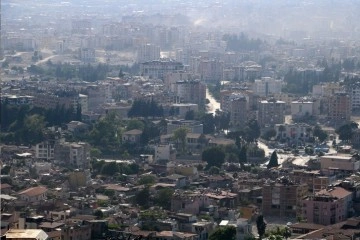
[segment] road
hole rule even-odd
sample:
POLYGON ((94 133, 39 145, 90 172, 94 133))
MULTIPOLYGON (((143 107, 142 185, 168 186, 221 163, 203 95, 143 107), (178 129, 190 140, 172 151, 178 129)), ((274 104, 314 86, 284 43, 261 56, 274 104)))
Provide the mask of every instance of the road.
POLYGON ((219 109, 220 109, 220 104, 209 92, 208 87, 206 90, 206 97, 209 101, 209 104, 207 104, 207 111, 208 113, 212 113, 215 114, 216 110, 219 109))

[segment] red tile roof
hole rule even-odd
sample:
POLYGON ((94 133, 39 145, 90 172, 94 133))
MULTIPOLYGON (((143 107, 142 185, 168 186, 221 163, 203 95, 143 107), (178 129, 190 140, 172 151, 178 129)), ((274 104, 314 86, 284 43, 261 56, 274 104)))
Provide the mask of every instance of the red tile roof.
POLYGON ((19 195, 25 195, 30 197, 35 196, 41 195, 42 194, 46 192, 47 192, 47 188, 46 187, 42 187, 41 186, 37 187, 33 187, 20 192, 19 195))

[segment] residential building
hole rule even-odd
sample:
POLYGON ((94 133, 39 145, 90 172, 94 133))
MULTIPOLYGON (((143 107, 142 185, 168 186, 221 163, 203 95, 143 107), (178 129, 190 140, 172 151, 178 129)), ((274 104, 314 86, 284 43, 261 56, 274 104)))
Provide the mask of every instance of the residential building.
POLYGON ((92 63, 96 62, 95 53, 95 49, 93 48, 80 48, 79 51, 79 57, 82 62, 87 63, 92 63))
POLYGON ((141 139, 141 136, 143 131, 138 129, 132 129, 134 130, 127 131, 122 134, 122 141, 124 142, 128 142, 137 144, 140 143, 141 139))
POLYGON ((302 141, 306 141, 311 136, 312 128, 311 126, 303 123, 296 123, 294 124, 275 124, 276 136, 276 138, 281 139, 286 139, 289 141, 296 141, 294 142, 302 141))
POLYGON ((308 192, 308 184, 293 183, 286 179, 281 179, 280 181, 264 183, 262 191, 263 198, 262 201, 262 211, 265 216, 290 217, 295 217, 300 215, 299 211, 300 201, 308 192))
POLYGON ((342 173, 352 173, 358 171, 360 168, 360 160, 358 160, 355 156, 349 155, 326 155, 320 157, 321 171, 325 174, 342 173))
POLYGON ((197 112, 199 107, 198 108, 198 104, 190 103, 178 103, 174 104, 171 104, 170 106, 169 115, 171 110, 173 114, 180 118, 185 118, 187 113, 190 111, 197 112))
POLYGON ((20 197, 20 199, 29 203, 38 203, 41 201, 46 200, 47 194, 47 189, 48 188, 39 186, 37 187, 33 187, 25 190, 18 193, 20 197))
POLYGON ((163 79, 166 74, 176 71, 183 70, 184 68, 183 64, 182 63, 171 60, 163 59, 159 59, 161 60, 157 60, 145 62, 140 64, 140 72, 143 76, 147 76, 151 78, 156 78, 163 79))
POLYGON ((156 60, 160 59, 160 47, 156 45, 148 43, 146 44, 142 44, 142 45, 138 47, 137 56, 137 62, 140 63, 156 60))
POLYGON ((337 92, 335 93, 329 97, 328 102, 328 114, 329 120, 334 122, 341 123, 346 122, 350 120, 351 112, 351 101, 350 97, 347 93, 341 92, 337 92))
POLYGON ((88 143, 78 142, 80 143, 68 142, 60 141, 54 145, 54 160, 59 163, 61 164, 65 164, 73 166, 77 168, 85 169, 89 168, 90 160, 90 146, 88 143))
POLYGON ((310 117, 314 115, 314 103, 310 101, 292 101, 291 104, 291 113, 292 119, 297 119, 305 117, 310 117))
POLYGON ((258 121, 261 127, 262 126, 279 124, 283 124, 285 121, 285 102, 281 101, 278 101, 274 99, 269 99, 271 100, 263 100, 259 102, 258 109, 258 121))
POLYGON ((300 170, 294 169, 289 175, 290 180, 294 182, 295 183, 303 184, 307 184, 309 192, 317 192, 328 187, 330 183, 330 178, 326 176, 320 175, 322 174, 318 171, 312 171, 300 170))
POLYGON ((22 240, 48 240, 49 238, 49 237, 43 230, 39 229, 9 229, 5 234, 5 239, 22 240))
POLYGON ((301 207, 302 215, 303 219, 309 223, 313 223, 317 224, 328 225, 337 223, 341 222, 345 220, 349 217, 352 204, 352 193, 340 187, 337 187, 329 189, 324 189, 317 192, 313 195, 311 195, 301 201, 301 207))
POLYGON ((255 80, 253 87, 254 94, 264 97, 268 96, 272 94, 277 94, 281 93, 283 84, 283 82, 282 80, 278 80, 268 77, 263 77, 263 78, 255 80))
POLYGON ((170 161, 171 160, 175 160, 175 156, 173 148, 170 144, 160 144, 155 146, 155 160, 156 162, 162 160, 166 160, 170 161))
POLYGON ((38 159, 50 160, 54 159, 54 150, 55 142, 53 141, 45 141, 35 145, 35 157, 38 159))
POLYGON ((246 123, 248 120, 248 112, 249 108, 248 99, 243 95, 231 95, 230 98, 230 104, 229 108, 230 118, 230 126, 235 128, 239 128, 244 127, 246 123))
POLYGON ((206 95, 206 87, 205 83, 198 81, 200 80, 195 80, 193 81, 179 81, 175 83, 174 91, 176 98, 176 102, 187 103, 192 103, 197 104, 202 107, 206 106, 205 105, 206 95))
POLYGON ((179 128, 183 127, 188 129, 189 133, 197 133, 202 134, 203 132, 203 125, 201 122, 193 120, 175 120, 167 123, 167 134, 173 134, 174 131, 179 128))
POLYGON ((223 61, 221 61, 217 59, 201 59, 198 66, 197 73, 201 76, 201 80, 208 82, 218 82, 222 79, 223 71, 223 61))

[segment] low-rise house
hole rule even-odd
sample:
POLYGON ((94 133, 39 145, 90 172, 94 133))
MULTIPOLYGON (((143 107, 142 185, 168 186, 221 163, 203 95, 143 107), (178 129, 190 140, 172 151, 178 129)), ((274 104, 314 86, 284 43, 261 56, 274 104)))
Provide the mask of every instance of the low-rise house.
POLYGON ((9 229, 5 234, 5 239, 24 240, 48 240, 49 238, 49 237, 43 230, 39 229, 9 229))
POLYGON ((170 175, 161 179, 161 182, 173 184, 175 184, 176 188, 180 188, 184 187, 188 184, 187 177, 179 174, 174 174, 170 175))
POLYGON ((10 194, 11 192, 11 190, 12 186, 6 183, 2 184, 0 184, 0 190, 1 194, 10 194))
POLYGON ((142 130, 136 129, 132 129, 134 130, 127 131, 122 134, 122 141, 125 142, 136 143, 136 144, 140 143, 141 140, 142 130))
POLYGON ((40 186, 38 187, 33 187, 25 190, 18 193, 20 197, 21 200, 31 203, 38 203, 41 201, 46 200, 47 196, 47 188, 45 187, 40 186))
POLYGON ((330 175, 334 173, 338 173, 345 172, 352 173, 358 171, 360 168, 360 160, 357 159, 356 156, 348 155, 326 155, 320 157, 321 169, 322 172, 330 175))

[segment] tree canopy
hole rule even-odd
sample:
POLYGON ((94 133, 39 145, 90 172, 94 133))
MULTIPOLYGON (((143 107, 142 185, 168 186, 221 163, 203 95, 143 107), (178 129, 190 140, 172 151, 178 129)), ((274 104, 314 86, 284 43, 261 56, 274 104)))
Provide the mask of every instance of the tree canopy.
POLYGON ((336 131, 337 134, 339 134, 339 139, 345 141, 350 141, 354 133, 354 130, 358 128, 358 124, 355 122, 350 122, 348 123, 343 125, 339 127, 336 131))
POLYGON ((266 229, 266 223, 265 223, 263 215, 259 215, 256 220, 256 225, 257 229, 260 239, 264 236, 266 229))
POLYGON ((225 154, 224 150, 220 147, 219 147, 215 146, 217 147, 212 147, 207 149, 203 151, 202 156, 202 160, 207 162, 207 167, 208 169, 212 167, 213 166, 220 168, 221 168, 222 164, 224 163, 226 154, 225 154))
POLYGON ((128 113, 128 117, 162 117, 163 115, 163 109, 161 105, 157 105, 159 104, 153 100, 148 100, 138 99, 133 102, 133 103, 128 113))
POLYGON ((271 156, 270 159, 270 160, 267 166, 268 170, 270 168, 277 167, 279 166, 277 153, 278 152, 274 151, 271 156))
POLYGON ((235 240, 236 238, 236 228, 233 226, 223 226, 225 227, 220 227, 215 230, 215 231, 210 234, 209 239, 210 240, 235 240))

